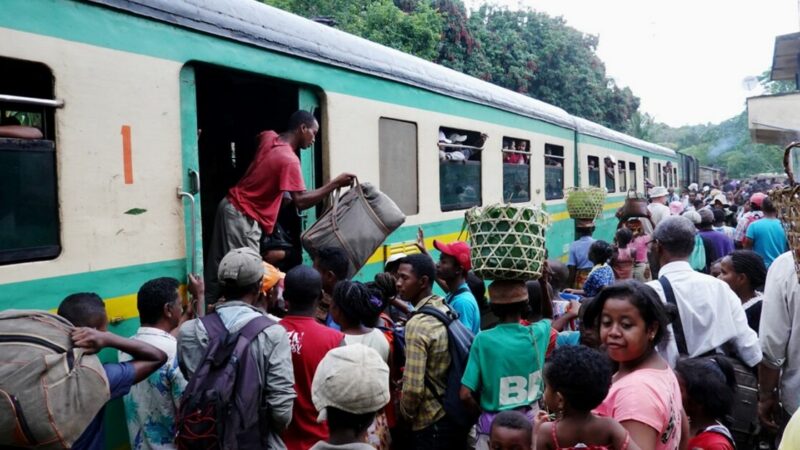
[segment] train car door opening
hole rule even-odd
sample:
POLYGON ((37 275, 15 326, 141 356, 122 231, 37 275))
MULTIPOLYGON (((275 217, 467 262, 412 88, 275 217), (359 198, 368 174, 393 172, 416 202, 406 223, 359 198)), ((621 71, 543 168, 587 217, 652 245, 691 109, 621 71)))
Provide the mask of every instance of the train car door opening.
MULTIPOLYGON (((292 113, 301 108, 315 112, 320 120, 315 94, 293 83, 221 67, 198 63, 185 67, 181 77, 184 88, 182 95, 184 119, 184 165, 191 169, 193 156, 199 172, 199 194, 196 217, 198 225, 196 250, 207 256, 212 237, 217 206, 231 188, 244 175, 257 150, 257 135, 264 130, 284 131, 292 113), (191 97, 194 97, 196 125, 196 136, 190 136, 186 122, 191 123, 191 97), (194 145, 189 142, 191 137, 197 138, 194 145), (187 151, 196 155, 186 155, 187 151)), ((293 206, 281 209, 279 220, 294 247, 281 266, 286 269, 303 261, 299 238, 303 227, 312 224, 315 216, 313 210, 301 216, 293 206)), ((307 188, 312 189, 318 185, 317 178, 321 172, 320 137, 318 135, 316 148, 301 151, 303 174, 307 188)), ((187 237, 190 232, 187 226, 187 237)))

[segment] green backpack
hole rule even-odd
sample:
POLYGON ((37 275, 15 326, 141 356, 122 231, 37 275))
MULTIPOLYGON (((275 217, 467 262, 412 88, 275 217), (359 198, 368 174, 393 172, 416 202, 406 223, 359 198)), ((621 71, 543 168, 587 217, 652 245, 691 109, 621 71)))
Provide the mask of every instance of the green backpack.
POLYGON ((70 448, 110 397, 109 385, 103 367, 96 355, 85 354, 83 349, 73 347, 70 335, 74 327, 66 319, 43 311, 31 310, 7 310, 0 312, 0 446, 33 447, 47 449, 70 448))
POLYGON ((693 270, 698 271, 704 271, 706 267, 707 262, 706 257, 705 247, 701 236, 698 233, 695 237, 695 245, 693 250, 689 258, 689 263, 693 270))

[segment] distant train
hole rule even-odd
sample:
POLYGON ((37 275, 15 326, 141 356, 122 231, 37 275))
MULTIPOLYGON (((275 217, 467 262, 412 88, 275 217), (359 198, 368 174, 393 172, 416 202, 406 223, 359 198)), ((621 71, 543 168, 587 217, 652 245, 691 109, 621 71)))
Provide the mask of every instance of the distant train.
MULTIPOLYGON (((185 280, 187 271, 201 273, 218 202, 245 171, 255 152, 254 136, 263 129, 283 129, 290 114, 298 108, 316 112, 322 127, 315 146, 300 152, 306 185, 313 188, 341 171, 356 172, 360 180, 373 182, 400 206, 408 219, 373 256, 357 277, 367 280, 380 271, 387 256, 413 248, 417 227, 422 227, 428 239, 456 240, 467 208, 499 202, 541 205, 552 215, 546 242, 551 258, 565 257, 575 227, 566 210, 562 191, 569 186, 603 186, 608 192, 605 214, 598 222, 596 237, 611 240, 616 223, 613 215, 629 191, 643 191, 646 180, 667 186, 688 185, 684 180, 700 178, 691 158, 573 116, 556 107, 251 0, 40 0, 5 0, 0 21, 0 118, 35 124, 45 133, 41 141, 0 140, 0 308, 55 308, 68 292, 94 291, 105 299, 114 332, 129 336, 138 325, 135 293, 145 280, 166 275, 185 280)), ((280 218, 294 238, 314 221, 319 210, 280 218)), ((112 448, 125 444, 124 424, 116 422, 119 428, 108 434, 112 448)))
POLYGON ((718 185, 725 179, 726 173, 724 169, 700 165, 698 160, 695 157, 678 152, 680 163, 680 187, 685 188, 695 182, 700 188, 705 184, 714 185, 718 185))

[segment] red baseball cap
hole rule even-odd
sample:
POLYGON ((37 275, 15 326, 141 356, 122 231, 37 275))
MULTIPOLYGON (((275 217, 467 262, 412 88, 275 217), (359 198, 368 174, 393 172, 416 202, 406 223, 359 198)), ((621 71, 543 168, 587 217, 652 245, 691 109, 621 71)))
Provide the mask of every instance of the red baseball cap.
POLYGON ((461 241, 455 241, 449 244, 446 244, 434 239, 433 244, 435 248, 444 254, 451 256, 456 259, 460 266, 467 271, 471 270, 471 259, 470 255, 471 251, 468 243, 461 241))
POLYGON ((764 199, 767 198, 767 195, 763 193, 758 192, 753 194, 752 194, 749 200, 750 202, 754 204, 760 208, 762 205, 764 199))

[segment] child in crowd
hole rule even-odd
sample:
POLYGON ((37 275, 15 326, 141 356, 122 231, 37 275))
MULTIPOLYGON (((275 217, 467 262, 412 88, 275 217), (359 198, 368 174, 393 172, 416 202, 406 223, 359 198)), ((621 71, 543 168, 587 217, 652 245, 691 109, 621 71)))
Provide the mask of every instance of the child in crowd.
POLYGON ((518 411, 510 410, 499 413, 492 422, 489 443, 489 448, 493 450, 532 450, 532 426, 526 415, 518 411))
MULTIPOLYGON (((538 407, 537 402, 541 395, 540 376, 542 367, 550 346, 551 323, 549 319, 543 319, 531 325, 525 326, 520 323, 523 311, 527 308, 528 291, 524 282, 495 280, 489 287, 490 306, 501 322, 492 329, 477 334, 470 349, 469 358, 461 382, 460 397, 470 411, 481 412, 476 428, 477 436, 476 450, 488 450, 492 420, 500 411, 517 410, 526 414, 532 420, 538 407), (518 380, 527 381, 522 384, 518 380)), ((543 302, 542 317, 551 317, 550 302, 543 302)))
POLYGON ((595 297, 603 287, 615 283, 614 274, 612 269, 608 264, 613 252, 611 245, 605 241, 599 240, 592 243, 589 250, 589 259, 594 265, 594 266, 584 284, 582 289, 568 289, 564 291, 587 297, 595 297))
POLYGON ((625 223, 625 227, 631 231, 633 236, 632 245, 634 249, 635 257, 633 272, 633 278, 638 281, 643 282, 650 281, 650 275, 648 265, 647 255, 648 251, 647 246, 651 239, 651 236, 645 233, 640 220, 637 218, 631 218, 625 223))
POLYGON ((586 448, 597 450, 606 449, 627 450, 638 450, 638 446, 632 441, 626 429, 613 419, 594 415, 591 411, 601 403, 608 393, 611 383, 611 366, 606 356, 595 350, 584 346, 569 346, 555 350, 544 368, 545 391, 544 396, 545 405, 550 412, 555 414, 554 420, 550 421, 547 412, 540 412, 537 418, 536 429, 536 449, 541 450, 552 450, 586 448))
POLYGON ((592 268, 592 264, 588 257, 589 248, 594 241, 592 235, 595 229, 595 225, 593 221, 589 220, 577 220, 575 231, 577 238, 569 247, 567 267, 569 272, 568 286, 576 288, 581 288, 592 268))
MULTIPOLYGON (((149 344, 142 341, 123 338, 107 331, 108 319, 104 301, 96 293, 77 293, 66 297, 59 306, 57 314, 68 320, 76 327, 72 333, 72 337, 75 346, 86 349, 88 353, 95 353, 104 348, 114 348, 132 356, 132 360, 127 362, 102 364, 109 386, 111 400, 122 397, 130 391, 131 386, 138 383, 160 368, 167 360, 167 356, 164 352, 149 344)), ((99 450, 105 447, 104 417, 105 404, 87 428, 73 445, 73 449, 82 450, 86 449, 99 450)))
MULTIPOLYGON (((374 294, 365 284, 355 281, 344 280, 338 282, 334 289, 330 311, 335 322, 339 324, 344 335, 345 345, 362 344, 376 351, 380 356, 384 363, 389 364, 390 348, 389 342, 381 329, 374 327, 386 305, 380 297, 374 294)), ((379 411, 375 417, 375 421, 368 431, 368 442, 379 450, 388 450, 391 441, 387 417, 384 411, 379 411)))
POLYGON ((366 443, 367 430, 374 421, 377 412, 382 410, 389 401, 389 368, 378 354, 372 349, 360 344, 352 344, 330 350, 319 364, 314 375, 311 388, 312 398, 314 405, 320 413, 318 420, 327 420, 330 435, 327 441, 318 441, 310 450, 374 450, 373 446, 366 443))
POLYGON ((719 278, 719 277, 722 272, 722 268, 721 266, 723 258, 719 258, 711 263, 709 271, 709 273, 712 277, 719 278))
POLYGON ((718 356, 707 358, 691 358, 678 361, 675 369, 681 389, 684 408, 690 421, 690 436, 688 449, 718 450, 731 450, 735 448, 731 433, 721 422, 733 407, 736 384, 733 366, 723 358, 718 356))
POLYGON ((622 227, 617 230, 615 237, 615 244, 613 247, 613 254, 611 260, 611 264, 614 274, 615 280, 624 280, 633 278, 633 269, 636 259, 636 253, 635 249, 631 243, 633 239, 633 234, 629 229, 622 227))

